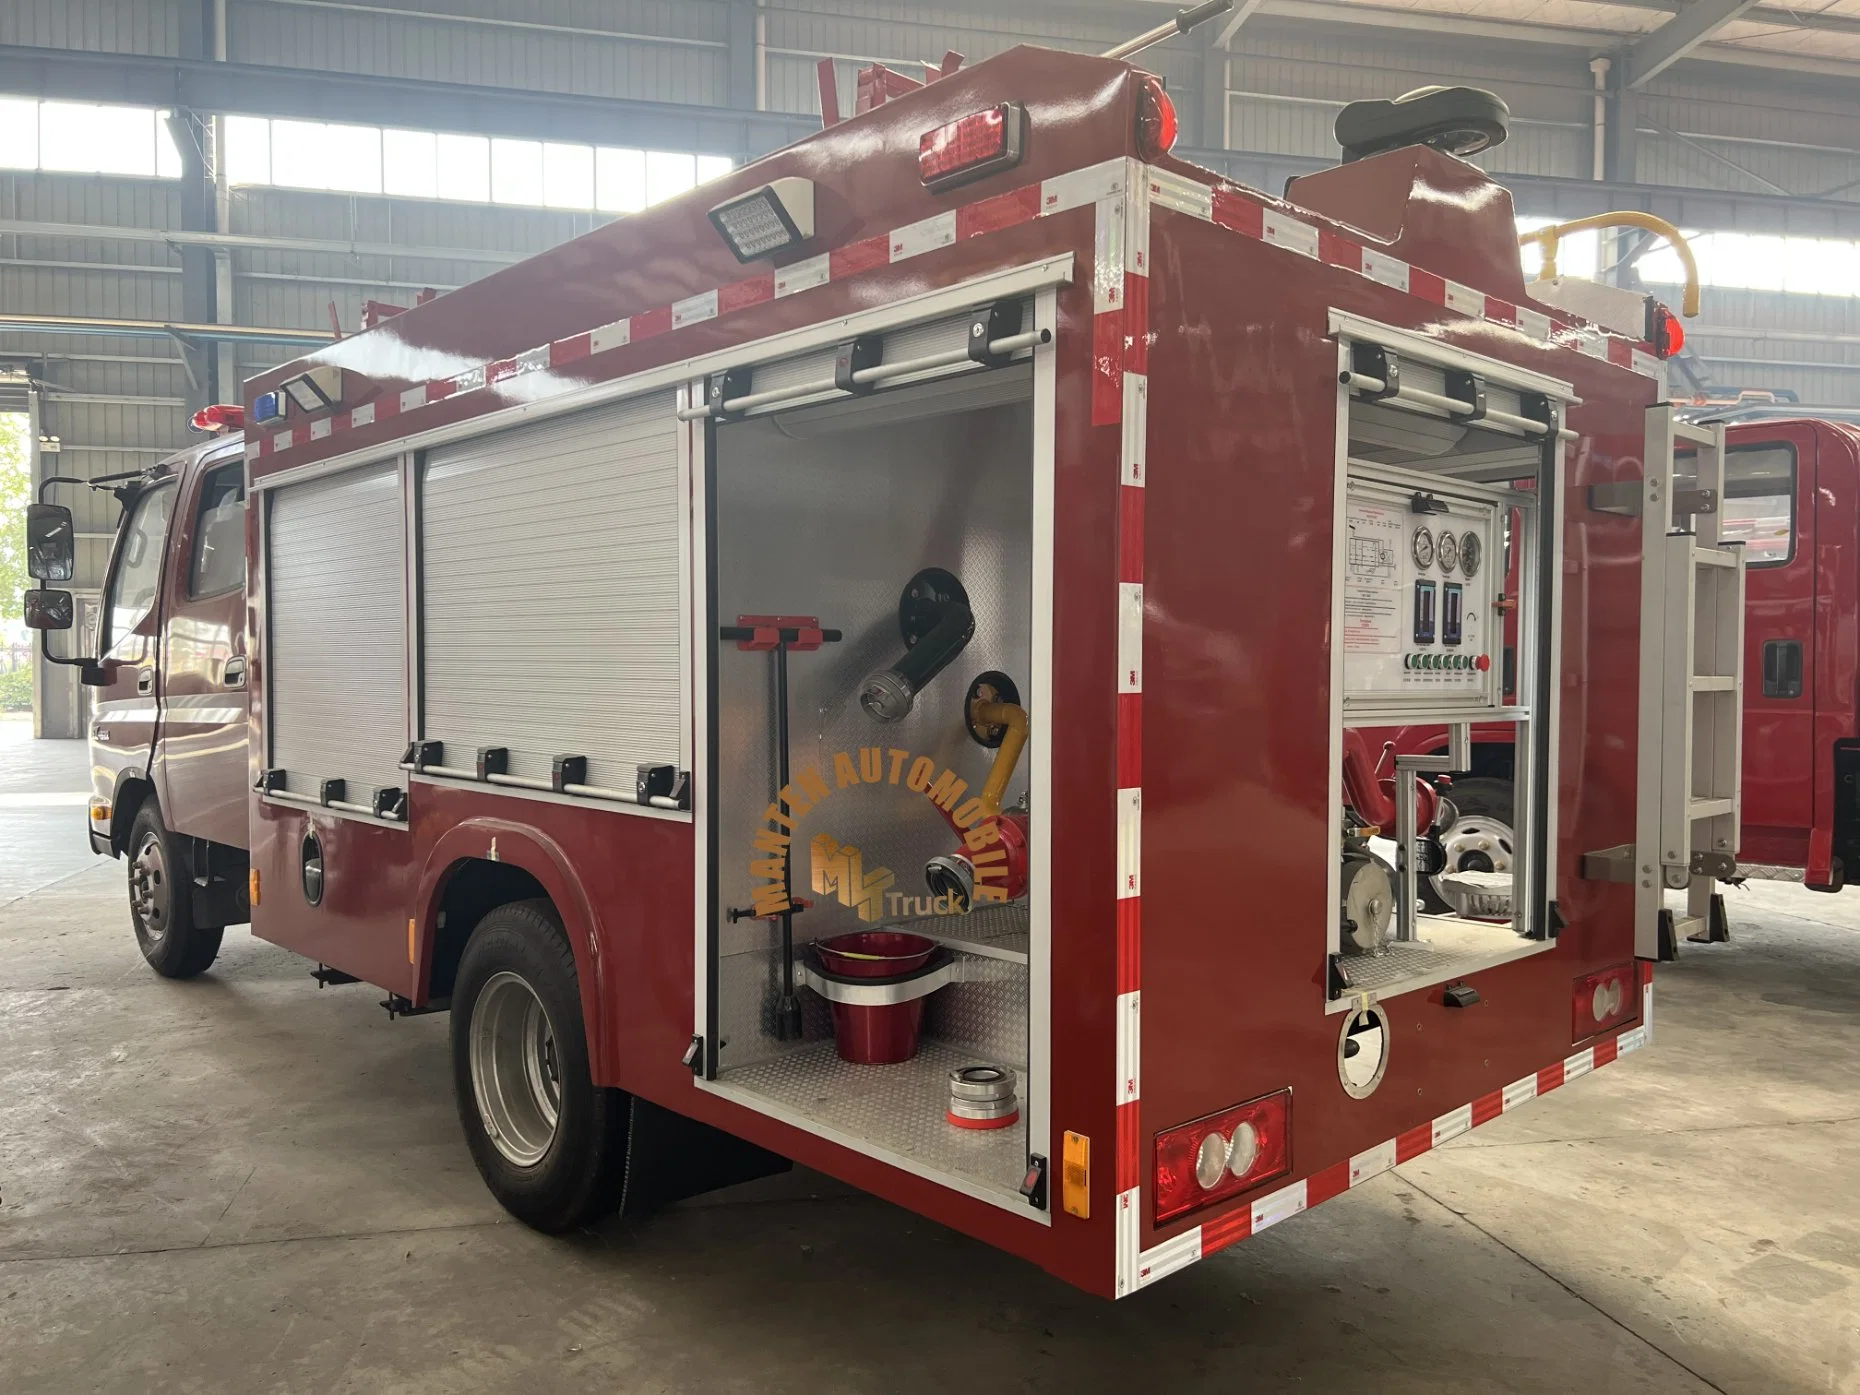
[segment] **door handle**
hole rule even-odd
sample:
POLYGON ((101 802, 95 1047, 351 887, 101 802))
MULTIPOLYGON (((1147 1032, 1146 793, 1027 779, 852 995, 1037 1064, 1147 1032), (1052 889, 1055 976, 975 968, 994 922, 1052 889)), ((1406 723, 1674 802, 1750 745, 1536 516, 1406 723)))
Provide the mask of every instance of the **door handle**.
POLYGON ((139 671, 136 682, 136 690, 139 695, 147 695, 153 692, 155 675, 153 669, 145 668, 139 671))
POLYGON ((223 671, 223 681, 226 686, 232 688, 244 688, 246 680, 246 661, 244 657, 233 657, 226 662, 223 671))

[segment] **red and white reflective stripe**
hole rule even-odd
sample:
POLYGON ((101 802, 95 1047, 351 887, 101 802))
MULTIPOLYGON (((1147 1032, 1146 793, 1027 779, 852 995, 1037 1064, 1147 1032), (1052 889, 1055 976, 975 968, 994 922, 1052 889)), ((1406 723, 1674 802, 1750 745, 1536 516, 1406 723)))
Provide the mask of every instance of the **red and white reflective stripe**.
MULTIPOLYGON (((957 242, 1121 196, 1130 179, 1125 159, 1119 158, 982 200, 784 267, 681 299, 445 378, 428 381, 364 406, 315 418, 307 432, 300 428, 247 436, 248 458, 269 457, 310 441, 410 413, 460 394, 476 391, 623 347, 933 252, 957 242)), ((543 396, 577 389, 581 383, 563 378, 549 385, 543 396)))
POLYGON ((1665 383, 1665 364, 1645 347, 1584 322, 1557 320, 1541 312, 1503 300, 1359 244, 1334 230, 1306 223, 1290 213, 1263 205, 1241 190, 1211 187, 1169 171, 1147 168, 1144 172, 1150 202, 1345 270, 1470 317, 1516 330, 1539 343, 1576 349, 1665 383))
MULTIPOLYGON (((436 379, 357 408, 314 418, 305 428, 247 434, 247 457, 265 457, 523 376, 531 375, 939 250, 949 245, 1090 204, 1099 209, 1094 291, 1093 422, 1100 425, 1126 419, 1125 394, 1143 389, 1147 363, 1123 364, 1127 354, 1146 359, 1147 337, 1127 333, 1126 319, 1147 324, 1147 304, 1128 305, 1129 296, 1147 292, 1147 246, 1128 251, 1132 208, 1153 201, 1310 258, 1335 265, 1468 315, 1509 326, 1543 342, 1571 347, 1664 382, 1664 363, 1645 349, 1590 325, 1562 321, 1510 304, 1359 245, 1234 189, 1216 188, 1119 158, 1026 186, 767 272, 696 294, 442 379, 436 379)), ((541 397, 577 389, 582 384, 565 378, 548 382, 541 397)))
POLYGON ((1149 308, 1149 207, 1143 167, 1133 163, 1125 195, 1099 204, 1095 283, 1100 289, 1094 317, 1093 423, 1119 427, 1117 571, 1116 782, 1117 880, 1115 970, 1116 1075, 1114 1177, 1117 1293, 1127 1292, 1139 1257, 1142 1168, 1140 1112, 1141 1082, 1141 786, 1144 601, 1144 527, 1147 474, 1147 416, 1149 308))
POLYGON ((1609 1038, 1343 1161, 1280 1188, 1156 1245, 1139 1256, 1128 1287, 1119 1273, 1118 1296, 1141 1288, 1219 1250, 1361 1184, 1652 1042, 1652 987, 1650 981, 1642 984, 1642 1022, 1632 1029, 1609 1038))

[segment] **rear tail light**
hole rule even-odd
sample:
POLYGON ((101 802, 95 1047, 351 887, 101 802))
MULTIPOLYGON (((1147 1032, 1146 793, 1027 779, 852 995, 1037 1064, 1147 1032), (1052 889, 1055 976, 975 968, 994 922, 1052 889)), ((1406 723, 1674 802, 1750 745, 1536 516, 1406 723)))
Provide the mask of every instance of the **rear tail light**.
POLYGON ((1581 1040, 1631 1017, 1637 1007, 1635 970, 1632 963, 1607 969, 1576 979, 1574 990, 1572 1040, 1581 1040))
POLYGON ((1025 121, 1024 107, 1011 101, 961 118, 924 134, 920 140, 919 163, 923 183, 932 190, 942 190, 1018 164, 1022 156, 1025 121))
POLYGON ((1159 1134, 1155 1142, 1155 1217, 1157 1225, 1241 1193, 1290 1170, 1290 1090, 1283 1090, 1159 1134))
POLYGON ((1179 119, 1177 110, 1160 79, 1154 76, 1144 76, 1138 99, 1137 142, 1139 153, 1144 160, 1153 160, 1171 151, 1179 135, 1179 119))

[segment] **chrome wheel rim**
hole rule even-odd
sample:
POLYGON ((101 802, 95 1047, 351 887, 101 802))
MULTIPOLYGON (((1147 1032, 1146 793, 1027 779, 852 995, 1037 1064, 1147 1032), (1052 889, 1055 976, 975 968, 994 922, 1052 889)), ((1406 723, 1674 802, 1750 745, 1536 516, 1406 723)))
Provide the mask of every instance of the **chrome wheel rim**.
POLYGON ((146 940, 158 943, 168 931, 168 880, 160 840, 151 830, 139 842, 129 864, 128 874, 131 909, 146 940))
POLYGON ((474 1094, 487 1135, 504 1159, 519 1167, 535 1166, 550 1149, 559 1124, 561 1092, 560 1069, 554 1032, 547 1013, 532 987, 516 973, 504 971, 494 974, 477 998, 469 1030, 469 1057, 474 1094))
POLYGON ((1513 830, 1506 822, 1484 814, 1462 814, 1440 839, 1446 857, 1443 873, 1430 879, 1437 895, 1457 912, 1464 914, 1465 894, 1446 881, 1445 874, 1460 871, 1511 873, 1513 860, 1513 830))

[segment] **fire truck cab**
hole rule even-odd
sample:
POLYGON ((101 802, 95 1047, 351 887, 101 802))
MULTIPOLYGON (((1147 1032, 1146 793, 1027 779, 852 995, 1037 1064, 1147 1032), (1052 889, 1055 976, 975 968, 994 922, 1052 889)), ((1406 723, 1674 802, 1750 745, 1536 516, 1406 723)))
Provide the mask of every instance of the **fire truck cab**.
MULTIPOLYGON (((801 1160, 1115 1298, 1132 1292, 1646 1044, 1658 884, 1685 884, 1688 855, 1657 847, 1675 820, 1732 816, 1668 799, 1659 666, 1706 611, 1672 576, 1710 573, 1741 599, 1741 553, 1705 527, 1672 547, 1675 431, 1653 346, 1529 295, 1508 192, 1460 156, 1503 136, 1502 103, 1448 90, 1349 111, 1348 162, 1269 196, 1172 156, 1176 116, 1159 81, 1124 61, 1022 48, 906 91, 744 169, 383 322, 247 383, 246 811, 253 932, 317 961, 323 981, 377 984, 393 1014, 448 1010, 459 1115, 480 1174, 512 1213, 548 1231, 801 1160), (1452 810, 1437 775, 1466 766, 1475 728, 1509 733, 1517 843, 1503 897, 1456 914, 1418 908, 1428 836, 1452 810), (1446 751, 1375 770, 1366 739, 1392 725, 1446 730, 1446 751)), ((111 639, 125 677, 162 642, 210 653, 187 696, 217 714, 237 655, 228 636, 150 611, 111 639)), ((202 518, 221 455, 202 456, 161 505, 164 518, 202 518)), ((154 525, 177 608, 194 534, 154 525)), ((1706 680, 1735 700, 1736 653, 1715 645, 1706 680)), ((177 778, 150 753, 143 807, 177 778)), ((236 818, 186 835, 236 850, 236 818)))
MULTIPOLYGON (((96 694, 89 733, 93 787, 88 806, 88 834, 93 852, 127 860, 130 911, 138 943, 151 966, 168 977, 193 977, 213 963, 226 926, 248 921, 247 878, 246 469, 236 409, 220 407, 199 414, 195 425, 214 434, 140 472, 91 485, 111 488, 122 508, 94 634, 83 638, 89 658, 47 658, 79 665, 96 694)), ((68 536, 69 514, 59 506, 40 504, 33 512, 60 522, 68 536)))

